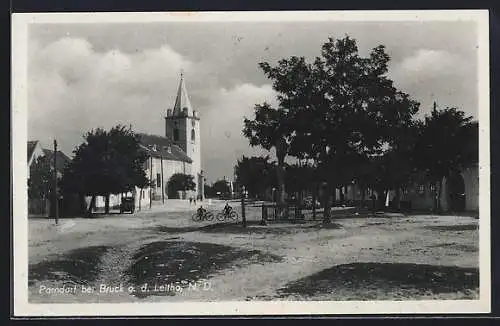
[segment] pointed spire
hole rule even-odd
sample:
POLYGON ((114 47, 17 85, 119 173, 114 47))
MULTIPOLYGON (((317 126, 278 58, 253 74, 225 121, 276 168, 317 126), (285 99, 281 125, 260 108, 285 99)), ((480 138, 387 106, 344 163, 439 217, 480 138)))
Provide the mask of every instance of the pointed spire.
POLYGON ((182 70, 181 69, 180 77, 180 81, 177 93, 176 99, 173 110, 173 116, 180 115, 187 109, 187 113, 189 117, 193 114, 193 110, 188 96, 184 80, 184 74, 182 70))

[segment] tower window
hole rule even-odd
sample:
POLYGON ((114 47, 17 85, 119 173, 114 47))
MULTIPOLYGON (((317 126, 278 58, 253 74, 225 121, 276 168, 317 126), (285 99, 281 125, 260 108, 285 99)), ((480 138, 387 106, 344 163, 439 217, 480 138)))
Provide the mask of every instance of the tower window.
POLYGON ((158 188, 161 187, 161 174, 159 173, 157 173, 157 179, 156 177, 157 185, 158 188))
POLYGON ((179 132, 178 128, 175 128, 173 132, 173 135, 174 141, 178 141, 179 139, 179 132))
POLYGON ((191 131, 191 139, 194 143, 195 139, 195 131, 193 128, 191 131))

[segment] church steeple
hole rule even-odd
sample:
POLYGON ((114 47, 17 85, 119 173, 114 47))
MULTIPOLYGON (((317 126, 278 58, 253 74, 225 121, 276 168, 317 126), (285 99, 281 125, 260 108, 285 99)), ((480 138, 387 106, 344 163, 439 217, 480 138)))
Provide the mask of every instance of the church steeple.
POLYGON ((191 116, 193 115, 193 111, 187 92, 184 79, 184 75, 182 71, 181 71, 179 84, 175 102, 173 109, 173 116, 180 116, 184 115, 191 116))

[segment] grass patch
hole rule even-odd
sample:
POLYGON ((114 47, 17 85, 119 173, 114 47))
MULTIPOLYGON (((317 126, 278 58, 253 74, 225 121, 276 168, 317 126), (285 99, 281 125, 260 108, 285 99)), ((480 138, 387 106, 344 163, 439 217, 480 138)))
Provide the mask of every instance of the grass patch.
MULTIPOLYGON (((233 247, 208 243, 169 241, 160 241, 144 245, 133 257, 133 263, 127 272, 132 282, 137 288, 147 283, 149 287, 165 285, 178 285, 184 287, 189 283, 204 279, 221 270, 231 267, 242 266, 246 264, 276 262, 282 261, 282 257, 255 250, 240 250, 233 247)), ((139 292, 134 293, 138 297, 146 297, 150 295, 175 295, 176 291, 148 292, 139 292)))
POLYGON ((28 271, 28 285, 32 285, 38 281, 51 281, 62 282, 65 284, 86 284, 96 279, 99 272, 99 265, 102 255, 105 254, 110 247, 106 246, 92 246, 74 250, 63 256, 59 259, 40 262, 29 266, 28 271))
POLYGON ((396 297, 404 294, 410 298, 417 298, 425 294, 431 294, 478 291, 479 283, 479 272, 477 268, 466 268, 418 264, 392 263, 353 263, 351 264, 339 265, 287 284, 284 288, 278 290, 278 295, 282 297, 293 295, 312 297, 331 293, 332 300, 369 300, 396 297))

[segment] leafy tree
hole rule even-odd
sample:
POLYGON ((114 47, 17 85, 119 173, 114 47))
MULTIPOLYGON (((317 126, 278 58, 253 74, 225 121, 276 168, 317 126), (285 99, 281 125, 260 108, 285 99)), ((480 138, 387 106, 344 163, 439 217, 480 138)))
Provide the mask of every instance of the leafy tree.
POLYGON ((227 181, 225 180, 217 180, 212 186, 213 190, 216 194, 219 193, 223 194, 221 195, 228 194, 230 191, 230 187, 227 181))
POLYGON ((82 197, 83 195, 92 196, 91 204, 89 208, 89 215, 95 203, 96 196, 105 196, 105 212, 109 213, 109 195, 132 191, 137 186, 142 188, 149 184, 143 167, 148 155, 139 147, 139 140, 132 130, 121 125, 117 125, 108 131, 98 128, 85 134, 83 143, 74 150, 74 158, 64 171, 60 186, 68 193, 77 193, 82 197))
POLYGON ((246 189, 252 197, 263 195, 266 189, 277 186, 276 167, 274 164, 269 161, 269 156, 261 157, 249 157, 243 156, 238 161, 235 167, 236 180, 238 184, 245 185, 246 189))
POLYGON ((255 115, 254 120, 244 118, 244 127, 243 132, 244 136, 248 138, 251 146, 259 146, 267 150, 275 149, 277 160, 278 203, 283 203, 285 195, 285 171, 284 169, 285 159, 289 150, 289 139, 291 130, 288 124, 289 119, 288 115, 288 111, 286 107, 274 108, 267 103, 259 104, 254 107, 255 115))
POLYGON ((192 175, 177 173, 171 176, 167 184, 169 197, 174 199, 177 195, 177 191, 192 191, 196 189, 196 185, 194 181, 194 177, 192 175))
POLYGON ((478 150, 479 136, 478 123, 470 116, 466 116, 464 112, 455 108, 437 109, 435 103, 430 115, 426 115, 416 146, 416 151, 418 159, 417 164, 421 171, 424 171, 434 184, 436 189, 434 207, 437 211, 441 211, 440 203, 442 188, 442 180, 451 174, 478 162, 478 150))
MULTIPOLYGON (((294 57, 280 60, 275 68, 265 62, 259 65, 273 82, 273 87, 278 93, 278 97, 281 107, 288 108, 283 127, 289 135, 289 153, 295 156, 314 160, 323 179, 327 184, 326 194, 332 193, 335 187, 351 182, 355 176, 356 166, 364 164, 367 157, 382 152, 383 148, 397 139, 399 130, 406 126, 418 110, 419 104, 411 100, 408 95, 396 89, 391 81, 386 75, 390 58, 382 45, 373 49, 367 57, 360 57, 355 39, 347 37, 337 40, 331 38, 322 46, 321 57, 317 57, 312 63, 307 63, 303 57, 294 57)), ((330 212, 329 200, 324 199, 326 221, 330 212)))
POLYGON ((44 156, 39 156, 36 160, 30 167, 30 176, 28 180, 28 197, 34 199, 41 199, 50 198, 50 194, 52 194, 54 189, 54 182, 53 169, 50 161, 44 156))
POLYGON ((213 189, 210 185, 206 184, 204 184, 204 193, 207 198, 210 198, 215 197, 215 193, 213 189))
POLYGON ((301 195, 304 190, 312 189, 314 186, 314 179, 315 169, 311 165, 299 164, 295 164, 286 166, 286 187, 288 193, 297 193, 297 200, 302 203, 302 195, 301 195))

